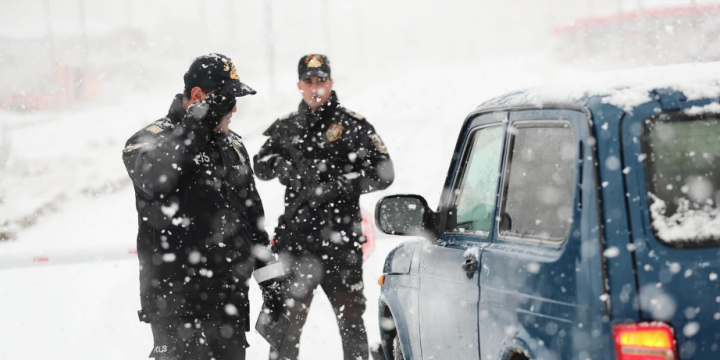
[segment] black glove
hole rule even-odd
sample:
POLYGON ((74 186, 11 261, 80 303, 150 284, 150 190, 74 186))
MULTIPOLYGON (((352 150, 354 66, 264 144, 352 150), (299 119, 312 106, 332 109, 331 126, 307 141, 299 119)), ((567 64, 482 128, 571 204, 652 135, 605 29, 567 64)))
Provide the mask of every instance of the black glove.
POLYGON ((192 104, 188 110, 188 116, 198 119, 201 119, 203 124, 211 131, 217 128, 222 121, 232 110, 236 104, 236 99, 233 93, 228 89, 221 88, 208 94, 203 101, 192 104))
POLYGON ((309 192, 308 201, 309 206, 314 209, 348 192, 348 184, 341 179, 335 181, 321 184, 314 188, 306 190, 309 192))
POLYGON ((284 312, 285 300, 282 284, 279 280, 269 280, 259 285, 262 291, 263 301, 263 309, 267 311, 273 321, 277 321, 282 313, 284 312))
POLYGON ((274 170, 281 184, 288 186, 297 186, 295 184, 298 180, 298 172, 296 168, 292 164, 292 163, 286 160, 282 157, 277 157, 273 160, 275 165, 274 170))

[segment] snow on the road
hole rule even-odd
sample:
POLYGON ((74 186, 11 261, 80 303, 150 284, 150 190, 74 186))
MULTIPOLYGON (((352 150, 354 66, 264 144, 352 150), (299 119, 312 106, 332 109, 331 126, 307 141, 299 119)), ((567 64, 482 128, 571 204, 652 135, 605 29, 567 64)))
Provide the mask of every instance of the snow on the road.
MULTIPOLYGON (((22 233, 17 242, 3 245, 0 261, 0 281, 4 285, 0 291, 0 317, 6 325, 0 332, 3 344, 0 348, 0 359, 95 359, 99 357, 106 359, 145 358, 151 349, 152 337, 149 326, 138 321, 135 313, 139 308, 139 282, 136 256, 126 250, 134 248, 136 218, 132 190, 128 188, 110 196, 98 198, 79 198, 72 201, 60 212, 47 217, 41 225, 22 233), (43 257, 47 261, 35 262, 37 257, 43 257)), ((325 295, 320 291, 314 300, 303 339, 302 359, 341 359, 342 350, 333 312, 325 295)), ((371 342, 378 341, 376 304, 379 293, 377 282, 385 255, 403 239, 380 237, 374 254, 365 265, 366 296, 368 300, 365 321, 371 342)), ((269 346, 255 333, 251 332, 247 334, 251 347, 248 351, 248 359, 266 358, 269 346)), ((256 316, 262 301, 257 285, 251 280, 252 317, 256 316)))
MULTIPOLYGON (((17 242, 3 245, 0 257, 0 281, 3 285, 0 295, 0 317, 5 325, 0 332, 3 344, 0 348, 0 359, 126 359, 147 357, 153 344, 149 326, 138 321, 136 312, 139 308, 139 293, 138 270, 136 256, 126 251, 135 247, 136 219, 132 189, 128 187, 122 191, 107 197, 74 199, 60 212, 47 217, 41 225, 23 232, 17 242), (38 255, 46 256, 47 262, 37 263, 32 260, 38 255)), ((303 340, 301 355, 306 359, 318 359, 317 352, 322 348, 323 359, 341 359, 342 350, 333 312, 328 301, 321 290, 314 300, 303 340)), ((385 237, 378 240, 376 252, 365 265, 366 296, 368 303, 365 319, 371 341, 378 341, 376 304, 379 293, 377 279, 380 275, 385 254, 402 240, 385 237)), ((247 334, 251 345, 248 354, 251 359, 267 357, 268 345, 254 331, 247 334)), ((251 280, 251 297, 252 317, 257 316, 262 299, 257 285, 251 280)))
MULTIPOLYGON (((66 199, 32 225, 18 232, 15 241, 0 242, 0 280, 4 285, 0 290, 0 316, 4 325, 0 331, 0 359, 116 359, 145 358, 150 351, 152 339, 149 326, 138 321, 139 295, 137 260, 130 250, 134 248, 137 226, 133 190, 127 182, 108 190, 82 195, 84 188, 98 186, 125 175, 120 156, 125 139, 141 126, 164 115, 173 94, 163 97, 156 94, 145 99, 129 98, 113 105, 65 114, 30 114, 38 123, 47 120, 49 124, 11 132, 13 165, 4 170, 30 168, 25 175, 15 172, 12 179, 4 178, 0 189, 10 201, 29 209, 61 195, 66 199), (56 122, 41 117, 62 117, 56 122)), ((431 206, 436 206, 460 127, 466 115, 485 100, 510 90, 534 85, 556 75, 558 69, 546 61, 533 61, 525 59, 477 66, 437 68, 414 71, 386 80, 350 99, 343 99, 343 83, 335 83, 336 89, 347 107, 366 116, 386 142, 396 167, 396 182, 386 191, 363 196, 361 203, 365 209, 372 211, 378 198, 393 193, 417 193, 426 197, 431 206)), ((339 359, 342 352, 335 317, 326 298, 320 290, 313 303, 302 341, 301 359, 339 359)), ((378 342, 377 303, 379 288, 377 281, 385 255, 404 239, 378 235, 377 248, 365 266, 367 309, 364 317, 370 342, 378 342)), ((286 109, 269 106, 250 114, 239 112, 233 119, 232 128, 243 136, 249 153, 256 153, 265 139, 260 134, 274 119, 294 109, 299 98, 286 109)), ((268 217, 267 229, 271 234, 275 220, 282 210, 282 187, 277 181, 257 183, 268 217)), ((269 347, 255 332, 249 332, 249 359, 265 358, 269 347)), ((254 317, 262 301, 257 286, 251 281, 251 304, 254 317)), ((249 100, 273 103, 260 95, 249 100)), ((5 221, 11 211, 6 207, 0 218, 5 221)), ((22 123, 22 116, 14 115, 13 124, 22 123)))

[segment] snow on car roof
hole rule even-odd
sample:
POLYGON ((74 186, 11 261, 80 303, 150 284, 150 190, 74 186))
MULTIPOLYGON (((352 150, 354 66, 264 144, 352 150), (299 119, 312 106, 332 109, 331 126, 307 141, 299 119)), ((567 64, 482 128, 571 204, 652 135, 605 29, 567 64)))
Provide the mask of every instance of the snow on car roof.
POLYGON ((640 68, 598 73, 577 73, 565 76, 539 87, 510 93, 490 100, 480 105, 477 109, 524 105, 541 106, 560 103, 575 103, 583 105, 591 98, 601 97, 603 102, 628 111, 639 105, 651 101, 650 92, 657 89, 669 89, 682 92, 688 100, 720 97, 720 62, 711 62, 640 68))

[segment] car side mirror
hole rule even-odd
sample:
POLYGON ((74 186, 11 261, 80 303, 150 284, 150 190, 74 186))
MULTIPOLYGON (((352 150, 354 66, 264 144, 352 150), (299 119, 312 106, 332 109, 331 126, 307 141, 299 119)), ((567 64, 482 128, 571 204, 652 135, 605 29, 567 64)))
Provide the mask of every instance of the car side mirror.
POLYGON ((382 198, 376 205, 375 217, 376 225, 383 233, 394 235, 409 235, 422 236, 428 238, 433 231, 434 213, 428 206, 427 202, 422 196, 416 195, 393 195, 382 198))

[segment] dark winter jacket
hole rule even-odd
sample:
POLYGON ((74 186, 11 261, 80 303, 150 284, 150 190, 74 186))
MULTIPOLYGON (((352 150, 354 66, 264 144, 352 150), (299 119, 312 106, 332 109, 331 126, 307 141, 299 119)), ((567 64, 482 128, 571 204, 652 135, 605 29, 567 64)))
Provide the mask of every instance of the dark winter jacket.
POLYGON ((239 136, 232 132, 216 134, 200 119, 187 115, 182 106, 182 96, 178 95, 174 100, 167 116, 145 127, 129 139, 123 152, 123 160, 134 185, 139 227, 137 247, 140 266, 141 318, 146 321, 159 317, 179 316, 186 317, 240 316, 249 322, 248 311, 247 282, 256 266, 263 266, 253 255, 261 248, 269 246, 268 236, 263 227, 263 206, 256 190, 248 155, 239 136))
POLYGON ((364 117, 341 106, 334 91, 328 102, 313 113, 304 101, 300 103, 298 110, 275 121, 265 133, 269 138, 254 158, 255 170, 259 179, 269 180, 279 176, 283 162, 289 162, 297 172, 297 177, 303 181, 294 181, 288 184, 285 195, 286 207, 299 209, 292 217, 281 216, 275 237, 277 249, 298 253, 305 251, 323 254, 331 254, 335 252, 359 251, 365 240, 362 234, 362 220, 359 202, 359 195, 387 188, 394 179, 393 166, 386 147, 373 127, 364 117), (339 190, 332 199, 315 208, 307 206, 307 193, 315 190, 316 185, 331 184, 339 190))

